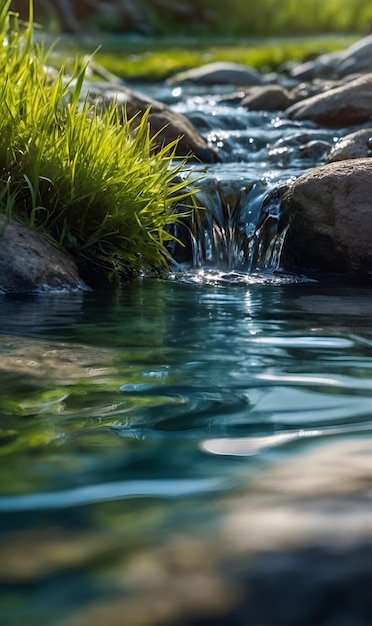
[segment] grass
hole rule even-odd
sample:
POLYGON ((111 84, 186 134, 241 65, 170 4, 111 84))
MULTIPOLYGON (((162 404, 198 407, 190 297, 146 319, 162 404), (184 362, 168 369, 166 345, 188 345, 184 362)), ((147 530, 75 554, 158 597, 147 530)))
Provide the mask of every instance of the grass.
POLYGON ((341 49, 352 43, 356 39, 351 37, 317 38, 312 37, 304 40, 296 39, 272 42, 263 42, 228 44, 224 43, 212 44, 208 48, 193 46, 191 50, 186 47, 167 46, 153 50, 139 51, 135 53, 123 50, 114 52, 106 51, 105 45, 97 54, 96 61, 113 73, 128 80, 151 80, 156 81, 163 80, 179 71, 192 68, 215 61, 228 61, 245 64, 260 71, 266 72, 275 70, 284 63, 294 61, 300 61, 314 55, 341 49))
POLYGON ((158 152, 154 151, 146 115, 138 123, 123 119, 115 103, 102 115, 86 102, 81 103, 81 91, 86 69, 76 70, 72 78, 67 82, 62 68, 56 80, 50 83, 44 69, 45 55, 41 47, 34 43, 31 2, 29 23, 22 31, 17 16, 9 12, 9 0, 0 11, 0 92, 3 105, 0 120, 0 211, 45 234, 48 238, 75 258, 84 277, 98 276, 107 279, 125 279, 144 271, 161 271, 167 268, 166 242, 170 237, 167 226, 176 220, 174 207, 178 200, 188 198, 187 183, 176 178, 183 163, 174 166, 175 143, 166 146, 158 152))
MULTIPOLYGON (((94 61, 115 75, 129 81, 146 81, 153 82, 165 80, 179 71, 196 67, 215 61, 228 61, 245 64, 263 72, 274 71, 286 62, 299 62, 316 55, 343 49, 355 42, 357 38, 355 35, 335 36, 298 37, 263 39, 257 38, 247 39, 185 38, 163 38, 136 40, 123 36, 102 36, 100 40, 102 44, 94 56, 94 61)), ((71 71, 78 57, 83 61, 85 54, 91 50, 92 44, 90 39, 72 37, 61 36, 49 60, 55 65, 60 66, 63 62, 71 71)))

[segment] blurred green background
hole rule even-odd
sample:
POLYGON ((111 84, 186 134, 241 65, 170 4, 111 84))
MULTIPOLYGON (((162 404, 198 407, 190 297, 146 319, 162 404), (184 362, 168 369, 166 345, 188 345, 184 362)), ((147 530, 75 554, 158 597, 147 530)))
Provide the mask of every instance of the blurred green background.
MULTIPOLYGON (((247 0, 50 0, 34 0, 35 19, 52 32, 84 33, 88 32, 135 33, 152 36, 181 34, 219 36, 278 36, 318 34, 323 33, 358 34, 365 35, 372 31, 372 0, 260 0, 259 2, 247 0)), ((19 12, 22 18, 27 19, 29 0, 13 0, 12 9, 19 12)))

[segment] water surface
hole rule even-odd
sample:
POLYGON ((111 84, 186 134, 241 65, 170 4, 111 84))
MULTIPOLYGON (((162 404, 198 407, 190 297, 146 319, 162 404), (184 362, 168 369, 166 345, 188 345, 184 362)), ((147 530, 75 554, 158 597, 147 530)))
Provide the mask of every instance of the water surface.
POLYGON ((5 625, 194 623, 181 592, 184 576, 189 584, 196 574, 203 579, 200 599, 192 585, 189 593, 197 614, 224 613, 238 602, 236 594, 253 550, 285 550, 313 545, 315 531, 319 536, 317 542, 369 540, 370 516, 363 503, 363 479, 371 478, 364 464, 372 426, 372 295, 369 289, 312 283, 286 284, 210 284, 189 279, 181 281, 142 280, 121 289, 81 295, 60 295, 2 300, 0 316, 1 440, 1 532, 2 544, 0 608, 5 625), (361 458, 338 486, 337 517, 331 510, 325 516, 318 484, 317 451, 326 456, 325 480, 333 500, 341 450, 346 468, 350 458, 361 458), (279 498, 287 514, 291 541, 283 537, 283 522, 276 519, 279 498), (346 495, 360 504, 346 512, 352 523, 344 521, 346 495), (294 506, 310 525, 298 528, 297 517, 291 520, 294 506), (167 585, 176 585, 170 608, 167 603, 167 585), (251 514, 250 501, 256 515, 240 527, 241 515, 251 514), (212 601, 217 588, 223 601, 212 601), (244 548, 233 545, 239 536, 244 548), (127 621, 123 621, 123 611, 129 611, 127 621))
POLYGON ((243 111, 224 91, 157 87, 154 95, 190 117, 222 157, 218 164, 190 163, 183 174, 200 179, 198 199, 205 211, 190 231, 188 255, 176 258, 169 280, 143 279, 126 286, 81 294, 53 294, 29 297, 0 297, 0 623, 9 626, 367 626, 372 623, 370 592, 372 581, 371 537, 372 289, 287 275, 280 268, 280 235, 277 231, 281 194, 290 181, 314 165, 347 129, 335 132, 286 120, 282 114, 243 111))

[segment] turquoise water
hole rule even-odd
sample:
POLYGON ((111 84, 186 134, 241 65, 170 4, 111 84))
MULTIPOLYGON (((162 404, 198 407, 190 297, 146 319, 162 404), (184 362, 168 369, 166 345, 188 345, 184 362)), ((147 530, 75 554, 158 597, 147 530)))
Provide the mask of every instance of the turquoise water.
MULTIPOLYGON (((350 566, 356 547, 370 545, 370 437, 372 426, 372 291, 367 288, 310 282, 288 283, 251 277, 250 282, 233 282, 195 274, 171 281, 146 279, 125 287, 86 294, 3 299, 0 304, 0 516, 1 542, 0 577, 0 622, 7 626, 50 626, 186 624, 340 624, 334 612, 309 623, 309 605, 298 590, 305 616, 293 604, 293 578, 285 585, 290 553, 293 572, 314 580, 310 606, 331 603, 325 591, 332 581, 330 597, 341 590, 339 562, 332 558, 346 559, 345 587, 363 592, 362 567, 350 566), (267 558, 284 558, 266 571, 276 572, 274 588, 281 582, 281 605, 272 599, 276 620, 265 614, 266 603, 252 585, 267 558), (316 576, 328 571, 327 585, 316 576), (334 555, 323 559, 330 545, 334 555)), ((369 602, 342 605, 342 595, 338 602, 351 624, 368 624, 369 602)))
POLYGON ((177 262, 170 280, 143 279, 125 287, 84 293, 0 299, 0 623, 6 626, 370 626, 372 622, 372 519, 371 496, 372 474, 372 288, 288 276, 279 270, 281 234, 276 232, 282 192, 293 179, 318 164, 337 139, 351 129, 329 130, 287 120, 281 115, 247 111, 217 91, 153 86, 146 89, 191 119, 222 156, 218 164, 189 163, 185 175, 198 178, 198 201, 205 209, 189 230, 186 248, 170 250, 177 262))

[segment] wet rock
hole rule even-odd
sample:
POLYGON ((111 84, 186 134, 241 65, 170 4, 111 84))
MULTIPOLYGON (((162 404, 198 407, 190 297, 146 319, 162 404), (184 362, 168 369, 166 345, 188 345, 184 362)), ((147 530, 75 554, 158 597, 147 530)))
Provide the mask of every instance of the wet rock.
POLYGON ((338 61, 336 69, 337 77, 341 78, 348 75, 365 72, 372 72, 372 35, 369 35, 360 40, 345 50, 340 52, 338 56, 338 61))
POLYGON ((218 153, 209 146, 206 140, 201 136, 192 122, 181 114, 174 111, 166 105, 147 96, 123 86, 118 86, 117 84, 103 83, 96 84, 92 83, 86 86, 90 101, 103 109, 108 108, 115 100, 121 108, 125 109, 127 118, 135 118, 134 126, 139 122, 143 114, 150 109, 148 118, 151 136, 156 137, 153 144, 159 149, 165 145, 178 139, 176 150, 176 155, 182 157, 193 156, 202 161, 209 163, 219 161, 218 153))
POLYGON ((255 87, 249 90, 241 102, 241 105, 246 107, 251 110, 276 111, 282 111, 288 108, 294 102, 289 91, 281 86, 274 85, 261 86, 255 87))
POLYGON ((359 280, 369 280, 372 276, 372 159, 356 159, 328 164, 314 169, 297 179, 284 195, 282 205, 282 227, 288 224, 288 231, 283 245, 282 260, 285 267, 320 272, 341 274, 359 280))
POLYGON ((291 97, 294 103, 330 90, 343 85, 344 81, 329 80, 321 79, 315 79, 311 81, 304 81, 298 84, 290 90, 291 97))
POLYGON ((371 156, 372 144, 372 128, 365 128, 349 134, 344 137, 334 146, 329 155, 327 161, 331 162, 349 159, 362 158, 366 158, 371 156))
POLYGON ((67 290, 79 291, 88 289, 79 276, 76 266, 72 260, 56 248, 38 233, 12 220, 6 220, 5 216, 0 216, 0 293, 39 293, 52 291, 67 290))
POLYGON ((181 72, 176 74, 167 81, 168 84, 175 84, 189 82, 197 84, 208 85, 224 84, 229 85, 250 86, 262 84, 262 78, 259 72, 245 65, 228 62, 213 62, 200 67, 181 72))
POLYGON ((285 112, 288 117, 297 121, 310 120, 323 125, 331 127, 339 127, 360 124, 367 122, 372 118, 372 74, 368 74, 338 87, 303 100, 289 107, 285 112))
POLYGON ((339 53, 328 53, 295 65, 290 70, 290 76, 298 80, 304 81, 312 80, 318 78, 326 78, 333 77, 336 73, 336 69, 339 62, 339 53))
POLYGON ((309 160, 312 164, 314 161, 319 163, 324 161, 329 152, 329 145, 328 141, 316 140, 315 139, 302 146, 299 149, 299 158, 309 160))
POLYGON ((369 35, 341 52, 330 53, 321 55, 315 59, 294 66, 290 72, 291 76, 300 80, 310 80, 321 77, 332 78, 341 78, 348 75, 372 71, 372 35, 369 35))
POLYGON ((272 146, 269 151, 270 158, 275 162, 287 167, 292 163, 299 161, 309 160, 311 166, 315 162, 325 161, 332 147, 332 143, 327 135, 324 131, 302 132, 300 131, 286 137, 278 139, 272 146))

